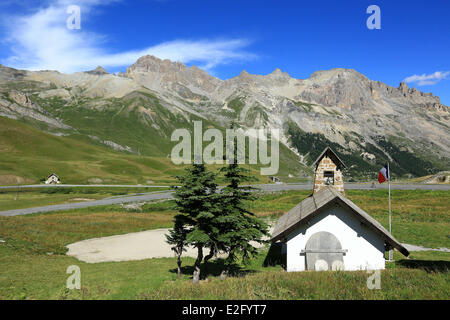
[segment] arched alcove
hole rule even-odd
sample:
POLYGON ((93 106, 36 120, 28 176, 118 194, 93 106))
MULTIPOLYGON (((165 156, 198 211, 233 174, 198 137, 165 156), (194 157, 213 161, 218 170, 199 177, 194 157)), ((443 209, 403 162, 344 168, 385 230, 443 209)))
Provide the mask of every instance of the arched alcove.
POLYGON ((336 236, 329 232, 323 231, 313 234, 308 240, 306 244, 304 252, 306 256, 306 270, 316 270, 316 262, 320 260, 321 264, 321 270, 327 270, 331 270, 333 265, 343 265, 343 256, 346 250, 343 250, 340 242, 336 236), (328 267, 329 268, 325 269, 323 265, 325 261, 328 267))

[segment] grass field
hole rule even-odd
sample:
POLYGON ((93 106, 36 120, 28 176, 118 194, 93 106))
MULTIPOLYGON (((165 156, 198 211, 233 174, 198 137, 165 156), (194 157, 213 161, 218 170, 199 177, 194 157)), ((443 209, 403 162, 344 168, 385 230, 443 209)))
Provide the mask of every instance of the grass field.
MULTIPOLYGON (((0 245, 0 298, 5 299, 420 299, 450 299, 450 253, 429 251, 412 253, 409 261, 396 252, 395 256, 396 262, 387 264, 387 269, 382 272, 381 290, 370 290, 366 288, 367 272, 321 272, 287 273, 278 265, 263 268, 266 250, 241 269, 236 276, 221 282, 217 277, 222 262, 218 260, 210 265, 209 281, 193 287, 189 280, 192 272, 193 258, 183 258, 183 279, 176 280, 175 259, 170 258, 123 262, 88 264, 64 255, 66 251, 65 245, 85 239, 171 226, 174 213, 171 200, 146 204, 140 212, 128 211, 118 206, 97 207, 61 212, 12 217, 0 217, 0 239, 5 240, 0 245), (79 265, 82 275, 82 290, 65 289, 66 270, 69 265, 79 265)), ((399 241, 430 247, 450 247, 450 191, 399 191, 395 190, 392 195, 393 215, 393 234, 399 241)), ((270 219, 278 217, 311 193, 307 191, 290 191, 259 195, 259 199, 250 205, 251 210, 259 215, 270 219)), ((386 190, 364 191, 347 190, 347 196, 359 206, 371 214, 386 227, 387 223, 386 190)))
POLYGON ((174 181, 172 176, 180 170, 165 157, 142 157, 137 155, 118 152, 103 146, 90 144, 86 137, 73 135, 65 137, 54 136, 13 120, 0 117, 0 185, 15 184, 38 183, 52 173, 57 173, 63 183, 83 184, 92 181, 100 181, 105 184, 134 184, 141 183, 147 185, 148 181, 169 183, 174 181))
MULTIPOLYGON (((176 182, 175 175, 181 174, 183 166, 175 165, 170 158, 171 144, 159 137, 151 136, 145 136, 145 132, 141 132, 140 140, 144 141, 147 146, 157 142, 166 146, 158 152, 149 152, 144 155, 116 151, 92 140, 88 136, 72 133, 66 136, 59 136, 53 135, 23 123, 0 116, 0 185, 12 185, 38 183, 43 181, 52 173, 56 173, 65 184, 164 184, 172 184, 176 182)), ((280 145, 280 175, 287 177, 290 172, 299 172, 299 162, 293 153, 284 145, 280 145)), ((268 177, 260 175, 259 167, 252 165, 248 167, 257 179, 256 183, 269 183, 268 177)), ((297 182, 306 180, 298 177, 288 179, 297 182)), ((127 127, 122 129, 124 133, 130 131, 127 127)), ((218 165, 210 166, 211 169, 218 169, 218 165)), ((302 168, 310 173, 311 168, 302 168)), ((136 138, 131 135, 128 139, 136 138)))

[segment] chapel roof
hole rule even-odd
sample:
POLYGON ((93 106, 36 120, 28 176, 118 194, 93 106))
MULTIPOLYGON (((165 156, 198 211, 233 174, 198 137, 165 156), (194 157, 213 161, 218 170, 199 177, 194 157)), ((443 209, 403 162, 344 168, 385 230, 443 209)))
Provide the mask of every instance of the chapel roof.
POLYGON ((314 164, 316 168, 320 161, 324 156, 327 156, 331 158, 338 168, 346 168, 346 166, 344 163, 331 148, 327 146, 324 150, 318 157, 314 162, 314 164))
POLYGON ((344 196, 332 186, 327 186, 318 192, 303 200, 279 219, 272 233, 272 237, 271 241, 274 242, 281 239, 300 224, 305 223, 324 209, 334 204, 338 204, 349 209, 354 212, 361 222, 373 230, 378 234, 391 246, 401 252, 405 256, 409 256, 409 251, 398 241, 375 219, 344 196))

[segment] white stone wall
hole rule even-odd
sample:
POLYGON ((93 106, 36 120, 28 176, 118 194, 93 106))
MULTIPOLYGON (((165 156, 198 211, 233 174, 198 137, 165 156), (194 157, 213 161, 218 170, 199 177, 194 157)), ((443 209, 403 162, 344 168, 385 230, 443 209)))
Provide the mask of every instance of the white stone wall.
POLYGON ((306 255, 300 255, 301 250, 304 250, 307 242, 310 237, 317 232, 324 231, 329 232, 335 235, 341 243, 342 249, 348 249, 347 253, 343 256, 344 266, 344 270, 376 270, 385 268, 384 249, 384 240, 371 229, 365 225, 361 225, 359 217, 348 209, 345 209, 339 206, 333 206, 320 213, 310 220, 310 225, 303 224, 291 232, 287 238, 287 271, 304 271, 306 268, 306 255))

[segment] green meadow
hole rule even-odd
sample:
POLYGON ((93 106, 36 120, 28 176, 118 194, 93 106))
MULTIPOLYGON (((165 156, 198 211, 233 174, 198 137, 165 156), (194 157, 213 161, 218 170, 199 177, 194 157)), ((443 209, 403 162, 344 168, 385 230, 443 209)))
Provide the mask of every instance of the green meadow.
POLYGON ((73 135, 61 137, 49 134, 13 120, 0 117, 0 185, 10 185, 42 182, 50 173, 57 173, 63 183, 78 184, 98 183, 107 184, 132 184, 169 183, 174 181, 173 177, 179 170, 170 160, 163 157, 142 157, 137 155, 121 152, 117 152, 104 146, 89 143, 86 137, 73 135))
MULTIPOLYGON (((133 123, 126 122, 111 132, 107 131, 104 123, 96 123, 92 132, 80 129, 80 133, 68 132, 66 136, 58 136, 38 129, 29 124, 6 118, 0 116, 0 185, 10 185, 42 183, 52 173, 56 173, 64 184, 121 184, 126 185, 173 184, 176 180, 174 176, 182 173, 183 165, 175 165, 170 158, 171 149, 175 142, 164 141, 152 131, 139 130, 139 135, 133 136, 129 129, 133 123), (88 137, 93 134, 108 136, 109 132, 113 140, 124 144, 133 142, 140 143, 137 148, 141 154, 116 151, 88 137), (150 149, 145 148, 152 145, 150 149)), ((300 172, 298 160, 284 145, 280 145, 280 175, 288 182, 307 181, 303 177, 288 178, 288 172, 300 172)), ((269 177, 260 175, 260 168, 256 165, 245 165, 256 178, 255 183, 269 183, 269 177)), ((90 123, 85 123, 92 115, 85 115, 79 118, 79 122, 68 122, 72 125, 83 123, 87 128, 90 123)), ((210 169, 218 169, 219 165, 210 165, 210 169)), ((311 172, 310 168, 303 167, 305 172, 311 172)))
MULTIPOLYGON (((0 299, 7 299, 450 299, 450 253, 433 251, 413 252, 408 260, 396 251, 395 262, 387 263, 387 268, 381 272, 381 290, 369 290, 366 285, 368 272, 316 272, 288 273, 276 262, 267 263, 268 249, 261 249, 260 254, 247 265, 242 265, 233 275, 224 281, 218 279, 222 262, 219 258, 209 264, 208 279, 195 286, 190 282, 194 258, 183 258, 183 279, 177 279, 175 258, 151 259, 136 261, 88 264, 66 255, 66 245, 80 240, 172 226, 172 218, 175 213, 172 200, 146 203, 141 210, 127 210, 118 205, 13 217, 0 217, 0 254, 0 299), (81 290, 66 290, 66 268, 71 265, 78 265, 81 270, 81 290)), ((401 242, 435 248, 440 247, 450 247, 450 191, 398 191, 392 192, 393 222, 393 235, 401 242)), ((272 221, 309 195, 310 191, 285 191, 287 192, 260 193, 257 201, 249 204, 249 208, 258 215, 272 221)), ((387 195, 385 190, 364 191, 347 190, 345 195, 387 227, 387 195)))

